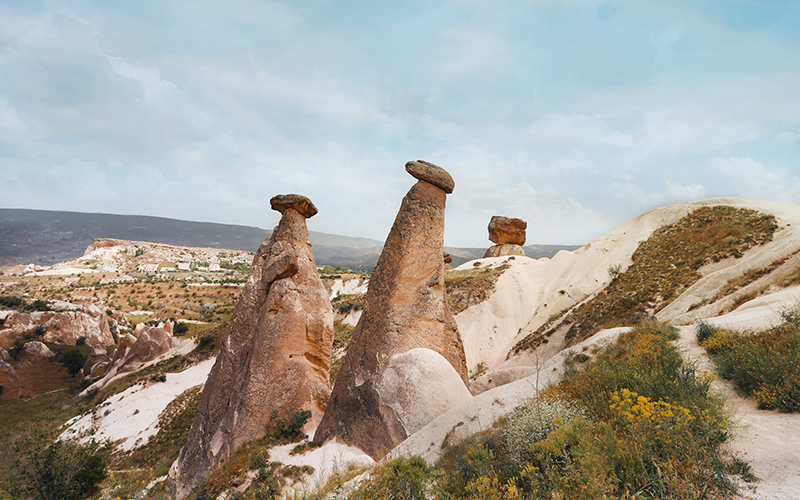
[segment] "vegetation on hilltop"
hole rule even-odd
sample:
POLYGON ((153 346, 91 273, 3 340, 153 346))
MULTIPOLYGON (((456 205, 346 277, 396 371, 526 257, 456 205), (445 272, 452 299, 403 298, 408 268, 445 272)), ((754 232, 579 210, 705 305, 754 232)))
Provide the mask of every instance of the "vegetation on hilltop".
POLYGON ((703 276, 698 272, 703 265, 730 257, 739 258, 751 247, 769 242, 778 228, 775 217, 749 209, 726 206, 710 206, 698 208, 675 223, 658 228, 646 241, 641 242, 632 257, 632 264, 625 270, 610 270, 613 279, 604 290, 572 311, 564 311, 513 347, 515 353, 534 347, 562 325, 570 325, 566 335, 567 345, 573 345, 602 329, 628 325, 638 314, 654 314, 665 307, 703 276))
POLYGON ((514 260, 513 256, 507 258, 505 263, 497 267, 477 267, 465 270, 445 270, 446 299, 453 315, 455 315, 465 310, 469 307, 480 303, 488 299, 494 292, 497 279, 509 268, 508 261, 514 260))

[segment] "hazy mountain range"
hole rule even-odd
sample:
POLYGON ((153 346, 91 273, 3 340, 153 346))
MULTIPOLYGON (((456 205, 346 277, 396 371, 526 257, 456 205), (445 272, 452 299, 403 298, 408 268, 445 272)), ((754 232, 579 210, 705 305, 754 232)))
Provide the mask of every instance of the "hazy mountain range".
MULTIPOLYGON (((109 238, 186 246, 255 251, 271 231, 255 227, 225 224, 185 221, 160 217, 0 208, 0 265, 12 265, 34 263, 40 265, 50 265, 81 256, 95 238, 109 238)), ((371 270, 377 262, 383 243, 377 240, 344 236, 311 231, 310 238, 317 264, 340 265, 357 268, 361 265, 371 270)), ((490 244, 487 240, 487 248, 446 248, 453 258, 454 266, 481 257, 490 244)), ((530 245, 523 248, 531 258, 551 257, 561 249, 573 250, 579 246, 557 245, 530 245)))

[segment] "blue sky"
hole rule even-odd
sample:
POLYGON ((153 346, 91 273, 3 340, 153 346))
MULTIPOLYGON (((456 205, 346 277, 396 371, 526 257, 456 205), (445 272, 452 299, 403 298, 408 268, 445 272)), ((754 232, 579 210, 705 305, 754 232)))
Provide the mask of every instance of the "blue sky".
POLYGON ((261 1, 0 1, 0 205, 5 207, 148 215, 272 228, 280 216, 269 209, 269 198, 278 193, 305 193, 321 210, 309 223, 311 230, 380 239, 387 235, 404 194, 415 181, 402 169, 407 160, 424 159, 447 168, 457 183, 448 199, 445 241, 450 246, 488 246, 486 225, 493 214, 527 219, 529 243, 584 244, 637 214, 659 206, 721 196, 791 202, 800 201, 800 1, 455 1, 451 2, 261 1))

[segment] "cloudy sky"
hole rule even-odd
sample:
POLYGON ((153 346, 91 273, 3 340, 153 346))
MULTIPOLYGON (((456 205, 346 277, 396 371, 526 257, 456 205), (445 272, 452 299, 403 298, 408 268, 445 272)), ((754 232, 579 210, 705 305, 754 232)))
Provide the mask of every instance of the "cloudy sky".
POLYGON ((272 228, 280 216, 269 209, 269 197, 282 192, 308 195, 321 211, 308 224, 313 231, 385 239, 404 194, 415 181, 403 169, 406 160, 423 159, 447 168, 457 183, 448 199, 446 245, 487 247, 486 225, 493 214, 527 219, 529 243, 583 244, 650 208, 705 198, 728 196, 800 203, 800 2, 740 0, 632 1, 530 0, 389 2, 309 0, 298 2, 262 0, 206 1, 0 1, 0 207, 150 215, 272 228))

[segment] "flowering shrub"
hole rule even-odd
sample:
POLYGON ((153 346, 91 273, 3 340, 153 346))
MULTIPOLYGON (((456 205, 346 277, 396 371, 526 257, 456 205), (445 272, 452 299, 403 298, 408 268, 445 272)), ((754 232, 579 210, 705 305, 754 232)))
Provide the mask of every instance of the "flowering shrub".
POLYGON ((573 401, 551 397, 543 397, 531 401, 527 404, 519 407, 507 418, 503 431, 504 440, 509 458, 517 464, 525 464, 528 459, 529 451, 532 444, 546 438, 553 431, 563 426, 568 425, 577 418, 587 418, 586 411, 573 401))
POLYGON ((800 315, 800 305, 780 312, 785 322, 780 325, 760 332, 744 333, 726 329, 721 329, 702 324, 697 327, 698 341, 707 351, 714 362, 721 377, 732 381, 744 393, 755 398, 760 409, 778 409, 784 412, 793 412, 800 411, 800 323, 797 319, 800 315))

